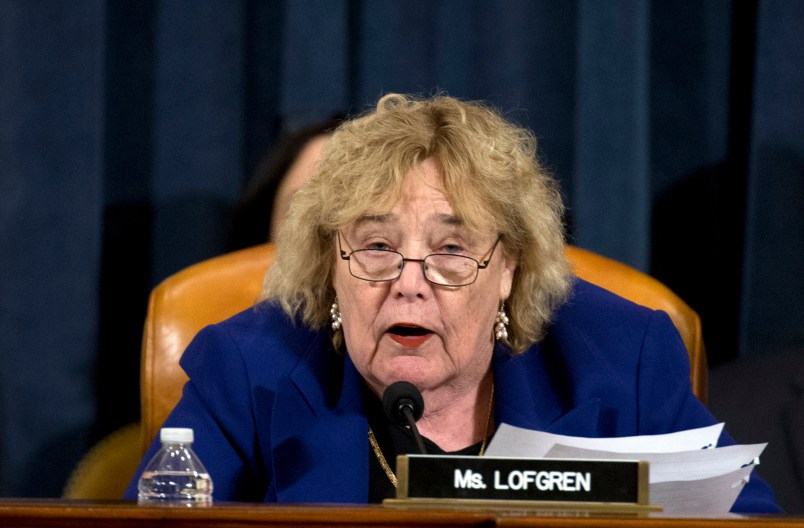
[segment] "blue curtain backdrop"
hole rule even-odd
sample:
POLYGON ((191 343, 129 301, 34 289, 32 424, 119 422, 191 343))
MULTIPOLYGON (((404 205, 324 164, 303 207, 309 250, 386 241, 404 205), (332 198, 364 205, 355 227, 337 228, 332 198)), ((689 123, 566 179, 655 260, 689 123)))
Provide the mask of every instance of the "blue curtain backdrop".
POLYGON ((488 101, 537 134, 544 160, 563 185, 573 243, 624 261, 659 277, 684 297, 703 316, 705 337, 713 365, 740 357, 760 357, 804 348, 804 67, 804 3, 794 0, 701 1, 599 0, 164 0, 0 0, 0 496, 58 496, 70 469, 89 445, 109 431, 138 418, 138 371, 140 336, 148 292, 157 282, 185 266, 223 251, 231 209, 263 154, 284 133, 333 114, 359 112, 385 92, 434 92, 488 101))

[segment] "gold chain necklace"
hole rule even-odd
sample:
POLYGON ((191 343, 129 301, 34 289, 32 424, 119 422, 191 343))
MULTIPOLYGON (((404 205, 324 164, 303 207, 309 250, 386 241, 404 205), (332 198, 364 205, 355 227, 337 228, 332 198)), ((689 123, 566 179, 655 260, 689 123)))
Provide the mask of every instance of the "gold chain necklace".
MULTIPOLYGON (((369 443, 377 459, 392 485, 396 488, 398 484, 397 477, 391 469, 386 459, 383 454, 374 434, 370 426, 368 432, 369 443)), ((494 385, 492 384, 490 401, 489 403, 487 417, 484 434, 479 453, 479 457, 483 455, 485 451, 492 413, 494 396, 494 385)))

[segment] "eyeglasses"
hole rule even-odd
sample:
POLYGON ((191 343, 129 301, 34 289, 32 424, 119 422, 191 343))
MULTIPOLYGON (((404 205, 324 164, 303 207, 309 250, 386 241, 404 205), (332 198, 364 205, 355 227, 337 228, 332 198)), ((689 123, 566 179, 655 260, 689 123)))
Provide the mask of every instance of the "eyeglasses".
POLYGON ((405 262, 420 262, 425 279, 432 284, 453 287, 467 286, 475 282, 480 269, 486 269, 500 240, 499 237, 490 250, 488 258, 480 262, 468 256, 454 254, 436 253, 428 255, 421 259, 406 258, 397 251, 381 249, 362 249, 354 250, 347 254, 342 248, 340 231, 338 234, 338 242, 341 259, 348 261, 348 267, 352 277, 371 282, 394 281, 401 275, 405 262))

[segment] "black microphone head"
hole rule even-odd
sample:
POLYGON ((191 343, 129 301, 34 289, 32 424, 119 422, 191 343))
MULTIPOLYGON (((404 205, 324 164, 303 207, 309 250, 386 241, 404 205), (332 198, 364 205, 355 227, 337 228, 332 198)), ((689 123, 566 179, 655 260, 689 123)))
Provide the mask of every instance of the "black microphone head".
POLYGON ((383 407, 386 417, 392 422, 398 424, 407 425, 407 421, 403 412, 405 408, 409 408, 414 419, 417 420, 422 416, 424 409, 424 404, 422 396, 419 390, 411 383, 404 381, 399 381, 390 385, 385 391, 383 395, 383 407))

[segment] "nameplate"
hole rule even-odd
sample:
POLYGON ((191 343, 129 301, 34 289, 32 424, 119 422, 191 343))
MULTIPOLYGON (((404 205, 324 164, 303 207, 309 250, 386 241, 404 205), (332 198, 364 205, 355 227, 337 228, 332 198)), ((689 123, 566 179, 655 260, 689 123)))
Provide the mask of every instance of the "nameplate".
POLYGON ((648 463, 644 461, 623 461, 535 458, 415 455, 402 455, 397 458, 397 500, 407 501, 420 499, 424 500, 495 501, 510 503, 520 501, 544 503, 611 503, 642 506, 649 506, 648 463))

